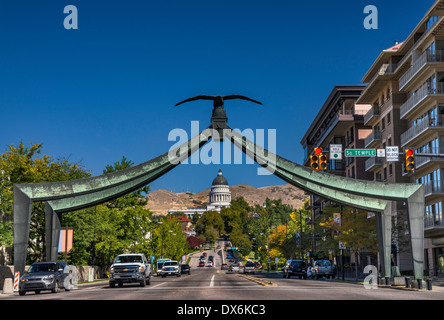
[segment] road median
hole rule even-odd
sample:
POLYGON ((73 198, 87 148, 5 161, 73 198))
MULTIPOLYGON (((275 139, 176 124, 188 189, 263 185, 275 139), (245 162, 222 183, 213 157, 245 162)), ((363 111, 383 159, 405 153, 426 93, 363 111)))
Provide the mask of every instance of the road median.
POLYGON ((236 275, 244 278, 257 283, 263 286, 270 286, 277 287, 277 284, 273 283, 267 279, 259 279, 255 277, 250 276, 245 274, 236 274, 236 275))

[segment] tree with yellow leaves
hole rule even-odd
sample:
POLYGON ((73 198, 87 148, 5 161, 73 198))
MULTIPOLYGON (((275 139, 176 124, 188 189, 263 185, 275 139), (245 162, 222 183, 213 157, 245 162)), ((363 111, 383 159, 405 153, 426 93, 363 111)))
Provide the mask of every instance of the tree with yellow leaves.
MULTIPOLYGON (((367 218, 368 213, 366 211, 344 207, 341 208, 333 206, 325 207, 316 231, 321 238, 321 248, 324 252, 328 250, 337 251, 339 246, 339 242, 342 242, 356 258, 359 253, 363 251, 376 253, 378 248, 375 219, 367 218), (334 214, 340 214, 340 221, 335 221, 334 214)), ((355 263, 355 272, 357 277, 357 266, 355 263)))

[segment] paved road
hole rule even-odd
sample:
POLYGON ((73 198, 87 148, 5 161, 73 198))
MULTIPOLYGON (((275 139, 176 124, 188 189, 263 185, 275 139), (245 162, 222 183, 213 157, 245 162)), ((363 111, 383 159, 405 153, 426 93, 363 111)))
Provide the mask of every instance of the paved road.
POLYGON ((140 287, 136 284, 126 284, 121 288, 109 288, 107 282, 91 285, 79 285, 78 289, 68 292, 62 291, 56 294, 44 291, 40 294, 28 293, 24 296, 15 295, 0 295, 0 300, 90 300, 184 300, 196 303, 206 300, 228 301, 239 300, 260 302, 260 300, 311 300, 315 299, 342 300, 444 300, 444 287, 434 287, 432 291, 418 291, 398 290, 384 287, 371 290, 365 289, 363 285, 332 280, 283 279, 280 274, 272 273, 258 273, 254 275, 229 274, 225 271, 221 271, 219 266, 222 262, 222 251, 215 253, 209 249, 206 254, 215 256, 215 267, 197 267, 200 254, 198 252, 191 260, 191 275, 183 275, 179 277, 153 277, 149 286, 140 287), (263 285, 271 283, 274 285, 263 285))

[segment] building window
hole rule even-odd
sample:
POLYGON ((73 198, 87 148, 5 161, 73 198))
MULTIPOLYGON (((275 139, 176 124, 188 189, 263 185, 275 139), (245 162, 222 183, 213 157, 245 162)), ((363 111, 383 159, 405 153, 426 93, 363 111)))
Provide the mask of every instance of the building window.
POLYGON ((387 124, 390 124, 391 122, 391 113, 390 111, 387 115, 387 124))
POLYGON ((391 163, 389 166, 389 175, 391 176, 393 173, 393 168, 391 163))
POLYGON ((438 20, 439 16, 434 16, 430 17, 426 24, 426 31, 432 27, 434 23, 438 20))

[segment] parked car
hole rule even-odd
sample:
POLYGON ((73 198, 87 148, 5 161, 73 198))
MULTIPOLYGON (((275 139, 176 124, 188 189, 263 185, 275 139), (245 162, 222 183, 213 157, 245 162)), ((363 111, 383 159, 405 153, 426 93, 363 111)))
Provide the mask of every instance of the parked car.
POLYGON ((180 268, 178 261, 168 261, 166 262, 165 262, 162 268, 161 275, 163 277, 174 275, 178 277, 182 276, 181 275, 180 268))
POLYGON ((307 277, 307 270, 308 266, 305 260, 288 260, 285 265, 283 269, 283 278, 289 278, 292 276, 299 276, 297 277, 302 278, 306 279, 307 277))
POLYGON ((312 273, 311 277, 314 278, 318 279, 322 277, 330 278, 334 278, 334 277, 336 273, 336 269, 334 265, 328 260, 315 260, 311 269, 312 273))
POLYGON ((66 265, 65 261, 55 261, 53 262, 39 262, 33 263, 20 279, 19 286, 19 294, 24 295, 31 290, 38 294, 43 290, 49 290, 53 293, 58 293, 59 288, 63 288, 67 291, 71 290, 68 282, 65 288, 65 279, 69 274, 68 272, 64 272, 66 265))
POLYGON ((180 269, 181 270, 181 274, 186 274, 190 275, 190 271, 191 267, 187 264, 181 264, 180 269))
POLYGON ((250 261, 249 261, 245 264, 244 269, 244 274, 249 273, 255 274, 253 273, 255 273, 255 269, 254 264, 250 261))
POLYGON ((134 283, 139 282, 142 287, 150 284, 151 270, 151 264, 147 259, 144 254, 133 253, 135 254, 122 254, 117 256, 114 261, 110 268, 110 272, 109 285, 113 289, 117 283, 121 288, 123 285, 123 283, 134 283))

